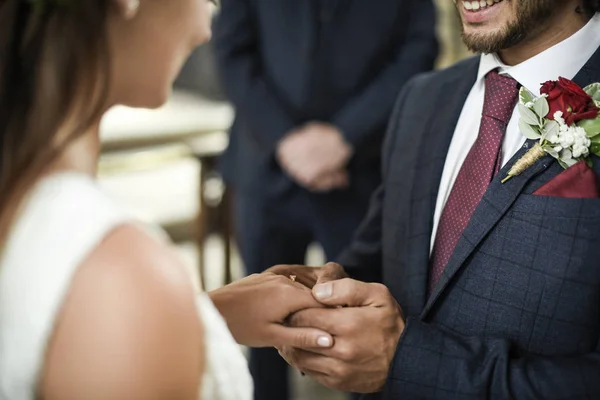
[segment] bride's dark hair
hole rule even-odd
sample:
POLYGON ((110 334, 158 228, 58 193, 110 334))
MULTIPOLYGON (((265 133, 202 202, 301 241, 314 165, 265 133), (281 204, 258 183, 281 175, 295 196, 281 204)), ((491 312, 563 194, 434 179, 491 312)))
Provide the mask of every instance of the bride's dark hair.
POLYGON ((593 16, 595 13, 600 12, 600 0, 583 0, 583 4, 582 5, 583 11, 587 13, 588 15, 593 16))
POLYGON ((12 218, 28 190, 61 153, 64 148, 100 118, 105 102, 109 65, 106 21, 110 0, 0 0, 0 233, 0 243, 4 243, 12 218))

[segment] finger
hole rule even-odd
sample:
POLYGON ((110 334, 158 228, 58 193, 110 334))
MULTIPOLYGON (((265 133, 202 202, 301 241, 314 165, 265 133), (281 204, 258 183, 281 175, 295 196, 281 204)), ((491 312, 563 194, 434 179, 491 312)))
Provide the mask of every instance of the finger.
POLYGON ((347 187, 349 184, 350 180, 348 172, 344 170, 339 170, 341 171, 336 171, 333 176, 334 176, 335 183, 336 187, 342 188, 343 187, 347 187))
POLYGON ((337 171, 331 174, 327 183, 327 190, 329 191, 337 189, 342 189, 348 187, 349 183, 349 179, 347 174, 343 171, 337 171))
POLYGON ((295 281, 311 289, 316 284, 317 280, 317 273, 316 273, 319 268, 309 266, 299 265, 277 265, 272 267, 265 271, 290 278, 290 280, 293 275, 295 281))
POLYGON ((322 308, 311 308, 299 311, 293 314, 289 317, 287 322, 288 326, 299 328, 311 327, 322 330, 331 334, 336 335, 340 333, 340 327, 346 326, 346 321, 343 320, 348 316, 341 314, 342 309, 322 308))
POLYGON ((338 264, 333 262, 328 262, 324 267, 319 268, 315 271, 317 278, 317 284, 320 284, 341 279, 348 277, 342 266, 338 264))
POLYGON ((309 185, 309 190, 315 193, 325 193, 331 191, 335 186, 332 182, 330 177, 325 177, 323 178, 319 178, 319 180, 317 181, 311 181, 309 185))
POLYGON ((289 364, 311 376, 315 373, 329 375, 338 368, 335 367, 342 362, 341 361, 315 353, 297 348, 285 348, 280 353, 281 355, 289 364))
POLYGON ((311 183, 311 189, 316 192, 325 192, 337 189, 346 187, 348 184, 348 177, 346 171, 337 171, 331 172, 327 171, 327 168, 322 168, 322 171, 317 171, 318 175, 315 177, 311 183))
POLYGON ((303 310, 317 308, 324 308, 324 305, 317 301, 313 295, 311 289, 310 289, 301 283, 294 282, 288 277, 281 277, 281 279, 285 279, 284 284, 285 286, 281 288, 280 296, 274 299, 287 308, 287 316, 303 310))
POLYGON ((347 306, 351 307, 370 306, 382 306, 386 304, 385 300, 389 297, 389 292, 385 286, 378 284, 360 282, 349 278, 339 280, 315 285, 312 290, 315 298, 323 304, 329 306, 347 306))
POLYGON ((293 347, 305 349, 324 349, 331 348, 334 344, 334 339, 329 333, 315 328, 301 328, 289 327, 277 324, 274 324, 270 330, 271 338, 269 346, 278 348, 293 347))

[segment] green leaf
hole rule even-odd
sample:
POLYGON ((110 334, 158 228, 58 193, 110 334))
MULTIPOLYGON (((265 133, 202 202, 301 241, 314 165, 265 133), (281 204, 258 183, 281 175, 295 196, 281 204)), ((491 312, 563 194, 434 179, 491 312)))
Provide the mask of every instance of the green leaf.
POLYGON ((534 111, 531 110, 524 105, 519 103, 518 105, 518 109, 522 119, 528 124, 531 125, 537 126, 541 126, 540 121, 540 120, 534 111))
POLYGON ((548 139, 554 135, 559 133, 560 127, 560 126, 557 121, 551 120, 547 120, 544 125, 544 129, 543 127, 544 132, 543 137, 544 139, 548 139))
POLYGON ((600 143, 592 143, 589 150, 591 151, 589 152, 598 156, 600 156, 600 143))
POLYGON ((600 101, 600 83, 594 83, 589 85, 584 88, 584 91, 589 95, 596 101, 600 101))
POLYGON ((543 149, 546 153, 550 155, 554 158, 558 159, 559 157, 558 151, 557 153, 552 146, 544 146, 543 149))
POLYGON ((577 125, 585 130, 588 137, 591 138, 597 136, 600 132, 600 116, 595 119, 583 120, 578 122, 577 125))
POLYGON ((523 105, 524 104, 531 102, 535 99, 535 96, 524 87, 521 87, 519 94, 520 101, 523 105))
POLYGON ((587 167, 593 168, 593 161, 591 157, 587 157, 585 160, 587 165, 589 166, 587 167))
POLYGON ((559 164, 560 164, 563 169, 568 169, 569 167, 570 166, 566 164, 563 160, 559 159, 557 159, 559 164))
POLYGON ((533 108, 536 114, 541 118, 545 118, 548 114, 550 112, 550 108, 548 102, 546 98, 542 96, 542 97, 537 98, 534 102, 534 106, 533 108))
POLYGON ((540 134, 536 129, 526 122, 525 122, 523 118, 521 118, 518 123, 519 128, 522 134, 528 139, 534 140, 542 138, 540 134))
POLYGON ((596 143, 600 144, 600 135, 597 135, 595 136, 590 139, 591 141, 591 143, 596 143))

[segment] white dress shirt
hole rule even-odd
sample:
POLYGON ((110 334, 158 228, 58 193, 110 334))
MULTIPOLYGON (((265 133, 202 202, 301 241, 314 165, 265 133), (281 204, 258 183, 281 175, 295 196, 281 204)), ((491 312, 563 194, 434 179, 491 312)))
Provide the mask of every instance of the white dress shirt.
MULTIPOLYGON (((440 185, 435 209, 433 231, 431 241, 431 251, 434 243, 441 214, 460 169, 478 135, 481 117, 483 111, 485 88, 484 82, 486 74, 497 68, 501 74, 509 75, 534 94, 539 96, 541 85, 544 81, 557 80, 560 76, 572 80, 600 46, 600 13, 597 13, 586 25, 572 36, 539 54, 515 66, 506 66, 495 53, 482 55, 476 81, 467 98, 459 118, 449 149, 445 163, 440 185)), ((509 161, 524 143, 526 139, 520 132, 518 126, 519 115, 516 106, 512 117, 508 125, 502 148, 502 162, 503 166, 509 161)))

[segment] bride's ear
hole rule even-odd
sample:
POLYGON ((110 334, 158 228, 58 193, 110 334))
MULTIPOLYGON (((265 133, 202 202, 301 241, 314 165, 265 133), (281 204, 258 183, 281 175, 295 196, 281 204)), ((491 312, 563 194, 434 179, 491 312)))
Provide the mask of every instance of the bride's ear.
POLYGON ((128 20, 134 18, 137 14, 140 7, 140 0, 112 0, 115 8, 119 15, 128 20))

